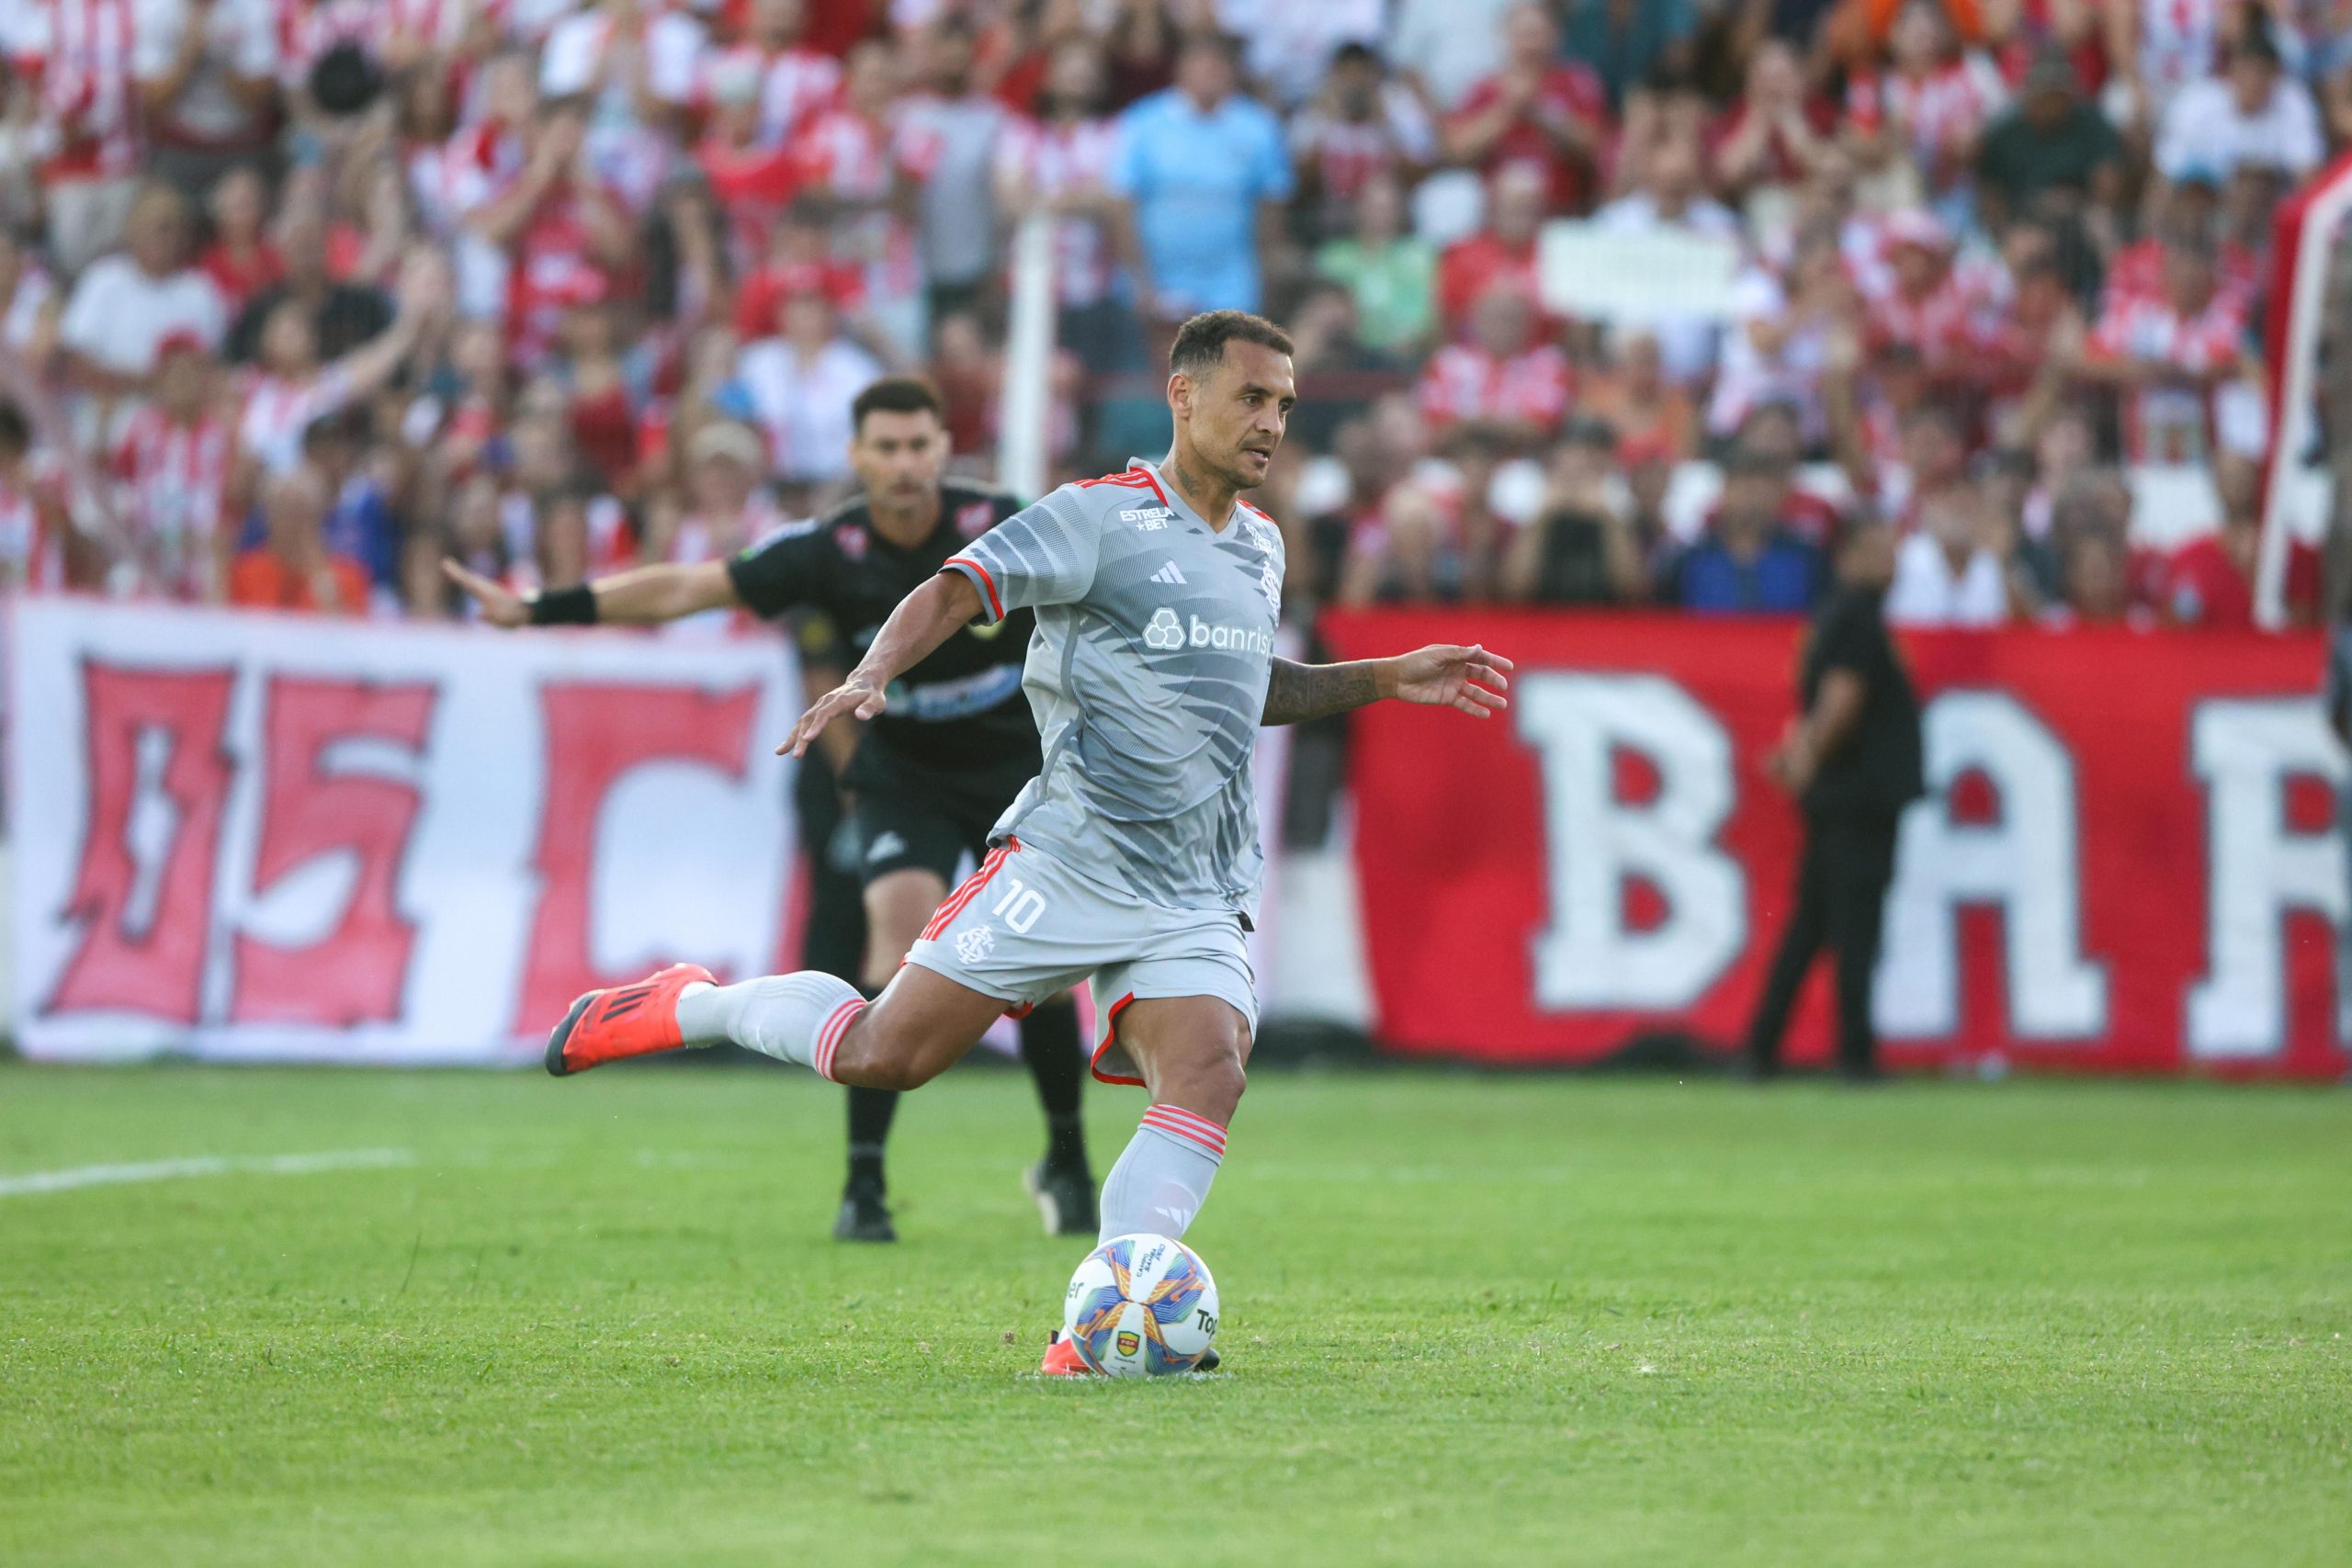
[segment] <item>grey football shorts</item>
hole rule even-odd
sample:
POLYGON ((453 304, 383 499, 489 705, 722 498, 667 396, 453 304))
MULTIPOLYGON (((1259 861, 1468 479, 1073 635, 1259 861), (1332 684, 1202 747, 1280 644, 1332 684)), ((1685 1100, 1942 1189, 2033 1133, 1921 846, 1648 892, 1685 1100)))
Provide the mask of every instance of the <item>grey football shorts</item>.
POLYGON ((1090 978, 1101 1037, 1092 1055, 1092 1074, 1104 1083, 1142 1084, 1140 1071, 1116 1038, 1118 1013, 1135 1000, 1198 996, 1217 997, 1241 1012, 1254 1036, 1259 1012, 1240 918, 1228 908, 1179 909, 1153 904, 1077 874, 1068 864, 1014 838, 991 852, 976 874, 948 897, 907 953, 907 960, 1022 1011, 1090 978))

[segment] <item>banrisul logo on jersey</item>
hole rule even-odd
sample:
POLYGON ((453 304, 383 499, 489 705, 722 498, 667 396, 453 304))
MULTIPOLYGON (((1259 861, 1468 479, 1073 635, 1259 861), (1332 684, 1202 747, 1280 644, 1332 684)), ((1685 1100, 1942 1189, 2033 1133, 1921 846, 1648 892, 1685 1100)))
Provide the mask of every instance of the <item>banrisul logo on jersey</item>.
POLYGON ((1143 630, 1142 640, 1148 649, 1164 653, 1182 649, 1224 650, 1271 656, 1272 649, 1272 637, 1266 631, 1235 626, 1208 623, 1196 615, 1189 616, 1189 624, 1172 609, 1164 606, 1157 610, 1143 630))

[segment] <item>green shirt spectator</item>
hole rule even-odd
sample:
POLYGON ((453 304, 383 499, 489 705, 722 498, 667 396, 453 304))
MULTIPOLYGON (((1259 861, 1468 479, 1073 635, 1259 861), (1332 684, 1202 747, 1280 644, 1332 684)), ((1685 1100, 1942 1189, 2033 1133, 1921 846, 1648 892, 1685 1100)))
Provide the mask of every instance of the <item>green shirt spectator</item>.
POLYGON ((1383 353, 1408 352, 1428 344, 1435 328, 1434 286, 1437 263, 1436 248, 1416 236, 1403 232, 1405 213, 1402 189, 1394 179, 1382 176, 1366 183, 1357 200, 1357 235, 1327 243, 1316 253, 1316 271, 1348 288, 1356 304, 1360 342, 1383 353))

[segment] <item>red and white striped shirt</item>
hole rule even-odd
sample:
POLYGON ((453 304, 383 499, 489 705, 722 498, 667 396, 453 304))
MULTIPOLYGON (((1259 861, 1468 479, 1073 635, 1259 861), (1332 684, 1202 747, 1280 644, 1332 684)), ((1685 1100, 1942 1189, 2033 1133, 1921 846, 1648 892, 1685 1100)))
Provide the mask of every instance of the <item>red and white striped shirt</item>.
POLYGON ((48 592, 61 591, 67 585, 63 543, 54 524, 64 515, 54 477, 44 475, 29 465, 15 478, 0 476, 0 589, 48 592))
POLYGON ((1510 358, 1498 358, 1475 346, 1456 344, 1440 350, 1427 364, 1417 389, 1423 413, 1432 425, 1442 429, 1465 421, 1487 420, 1530 424, 1546 429, 1558 423, 1570 403, 1574 379, 1567 358, 1556 345, 1544 343, 1510 358))
POLYGON ((111 466, 119 490, 119 514, 135 529, 157 579, 147 586, 178 599, 202 601, 219 596, 212 580, 213 542, 222 524, 222 506, 232 446, 232 434, 221 421, 207 417, 183 425, 152 404, 134 414, 115 447, 111 466))
MULTIPOLYGON (((1115 121, 1099 118, 1069 125, 1017 119, 1008 122, 999 139, 995 156, 998 171, 1016 178, 1036 197, 1049 199, 1080 187, 1105 188, 1119 134, 1115 121)), ((1056 284, 1061 304, 1076 307, 1097 303, 1110 292, 1114 260, 1102 220, 1073 215, 1060 218, 1055 223, 1056 284)))
POLYGON ((5 44, 13 68, 36 85, 39 96, 39 136, 44 157, 37 175, 41 182, 109 177, 132 173, 139 165, 138 118, 132 61, 134 28, 132 0, 15 0, 12 17, 0 24, 0 44, 5 44))
POLYGON ((245 390, 238 430, 239 445, 272 473, 288 472, 300 463, 303 436, 311 423, 342 408, 349 400, 348 379, 333 365, 303 382, 265 374, 252 378, 245 390))
MULTIPOLYGON (((2110 300, 2090 337, 2089 351, 2095 360, 2162 362, 2192 372, 2218 370, 2235 363, 2243 354, 2247 322, 2242 303, 2219 291, 2197 315, 2185 317, 2165 299, 2126 295, 2110 300)), ((2212 448, 2213 397, 2203 391, 2181 385, 2143 388, 2123 400, 2124 440, 2128 458, 2134 463, 2175 463, 2204 460, 2212 448)))
POLYGON ((447 54, 461 42, 469 9, 468 0, 278 0, 277 21, 282 79, 290 85, 303 82, 320 59, 340 43, 354 43, 379 60, 395 52, 394 44, 406 44, 425 54, 447 54))
POLYGON ((695 96, 696 105, 707 110, 714 100, 714 85, 738 73, 754 75, 759 83, 758 140, 763 147, 779 147, 806 123, 838 106, 842 73, 839 61, 819 51, 796 48, 773 51, 747 42, 707 51, 698 64, 695 96))
POLYGON ((1997 69, 1983 56, 1973 51, 1917 79, 1892 71, 1856 77, 1848 92, 1848 116, 1854 128, 1868 134, 1889 128, 1905 138, 1911 155, 1930 176, 1965 175, 1965 165, 1954 166, 1948 156, 1980 136, 2007 96, 1997 69))

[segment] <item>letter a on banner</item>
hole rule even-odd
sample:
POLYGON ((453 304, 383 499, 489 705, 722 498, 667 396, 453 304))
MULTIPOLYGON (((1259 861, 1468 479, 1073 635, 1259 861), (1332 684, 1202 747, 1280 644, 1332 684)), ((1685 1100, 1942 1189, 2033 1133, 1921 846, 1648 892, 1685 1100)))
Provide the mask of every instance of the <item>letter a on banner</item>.
POLYGON ((2075 764, 2064 743, 2029 710, 2006 694, 1960 690, 1935 699, 1923 715, 1929 799, 1912 806, 1902 825, 1896 879, 1887 904, 1884 950, 1875 981, 1873 1012, 1882 1032, 1894 1038, 1947 1037, 1962 1028, 1958 914, 1964 905, 1994 905, 2003 912, 2009 1021, 2018 1039, 2094 1042, 2107 1028, 2107 975, 2083 955, 2078 805, 2075 764), (1957 779, 1979 771, 1992 782, 2000 805, 1998 822, 1989 825, 1955 823, 1945 799, 1957 779))
POLYGON ((1540 751, 1549 923, 1532 941, 1537 1005, 1553 1010, 1676 1010, 1696 1003, 1738 955, 1747 940, 1746 878, 1738 863, 1714 841, 1733 806, 1732 747, 1721 723, 1670 679, 1646 674, 1541 673, 1520 680, 1517 708, 1519 732, 1540 751), (1616 795, 1614 758, 1620 750, 1636 752, 1655 769, 1659 784, 1654 799, 1633 804, 1616 795), (1638 877, 1664 897, 1665 917, 1648 929, 1634 930, 1626 919, 1624 888, 1638 877))

